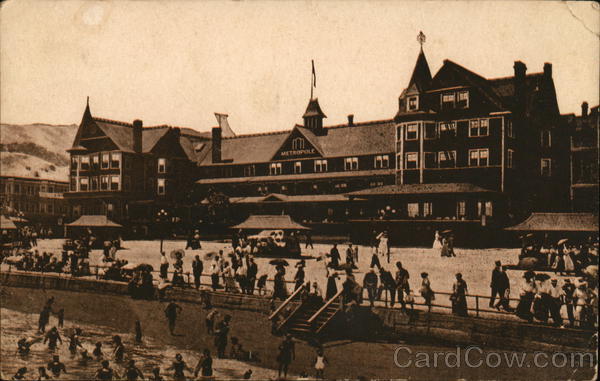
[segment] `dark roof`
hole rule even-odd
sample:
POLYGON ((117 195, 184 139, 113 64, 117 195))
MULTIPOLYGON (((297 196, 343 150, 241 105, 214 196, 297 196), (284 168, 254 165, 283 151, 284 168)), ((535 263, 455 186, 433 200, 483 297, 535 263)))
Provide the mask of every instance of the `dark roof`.
POLYGON ((272 193, 265 196, 237 197, 228 199, 230 203, 239 203, 243 204, 252 203, 259 203, 280 202, 285 203, 330 202, 345 202, 349 200, 345 195, 341 194, 306 195, 289 195, 274 193, 272 193))
POLYGON ((590 213, 532 213, 526 220, 517 225, 506 228, 506 230, 523 231, 546 231, 585 232, 597 232, 599 227, 598 224, 598 217, 590 213))
POLYGON ((275 182, 299 180, 324 179, 339 179, 372 176, 388 176, 396 174, 394 169, 378 169, 376 170, 350 171, 332 172, 307 173, 301 174, 294 174, 270 176, 239 177, 223 178, 203 178, 196 181, 197 184, 214 184, 237 183, 270 182, 275 182))
MULTIPOLYGON (((322 156, 326 158, 388 153, 395 152, 395 141, 391 137, 395 136, 395 125, 392 120, 383 120, 361 123, 355 123, 352 127, 346 124, 337 126, 325 127, 326 133, 318 136, 308 129, 301 126, 294 127, 300 131, 322 156)), ((228 162, 216 164, 245 164, 270 162, 289 136, 293 130, 279 131, 279 132, 245 135, 240 135, 230 138, 223 138, 221 145, 222 159, 228 162)), ((204 166, 213 165, 212 158, 208 153, 212 148, 212 144, 207 144, 203 149, 203 158, 199 160, 199 165, 204 166)))
POLYGON ((433 194, 456 193, 484 193, 493 192, 493 191, 468 183, 437 183, 433 184, 413 184, 391 185, 387 185, 379 187, 366 189, 348 193, 347 196, 357 197, 380 196, 405 195, 418 194, 433 194))
POLYGON ((66 226, 77 227, 112 227, 119 228, 123 226, 108 219, 108 217, 103 215, 81 215, 76 221, 66 224, 66 226))
POLYGON ((409 88, 414 84, 417 88, 420 93, 421 92, 428 89, 431 83, 432 78, 430 70, 425 56, 423 50, 421 50, 416 62, 409 84, 407 88, 409 88))
POLYGON ((310 100, 306 110, 303 116, 303 118, 316 116, 320 116, 324 118, 326 118, 326 116, 321 109, 319 104, 318 102, 318 98, 315 98, 310 100))
POLYGON ((246 229, 267 230, 271 229, 284 230, 309 230, 310 228, 304 226, 292 220, 289 215, 250 215, 246 221, 231 227, 235 229, 246 229))

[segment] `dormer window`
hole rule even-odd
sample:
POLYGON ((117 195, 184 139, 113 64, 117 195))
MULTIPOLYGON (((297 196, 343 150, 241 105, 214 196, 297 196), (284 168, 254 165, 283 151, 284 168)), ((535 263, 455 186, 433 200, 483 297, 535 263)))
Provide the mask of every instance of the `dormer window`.
POLYGON ((442 94, 441 98, 441 103, 442 109, 453 109, 455 106, 455 93, 451 92, 453 93, 446 93, 442 94))
POLYGON ((302 138, 299 137, 292 140, 292 149, 295 150, 301 150, 305 148, 305 142, 303 138, 302 138))
POLYGON ((409 111, 416 111, 418 108, 418 97, 416 96, 412 97, 409 97, 407 104, 408 110, 409 111))

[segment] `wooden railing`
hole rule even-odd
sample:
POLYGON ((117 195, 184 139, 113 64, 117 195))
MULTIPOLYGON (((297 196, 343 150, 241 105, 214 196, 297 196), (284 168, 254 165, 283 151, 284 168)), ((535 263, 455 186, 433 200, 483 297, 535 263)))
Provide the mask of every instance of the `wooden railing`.
POLYGON ((303 283, 303 285, 295 290, 278 308, 269 316, 269 320, 271 320, 275 318, 291 301, 295 299, 297 295, 301 295, 299 294, 304 290, 306 286, 303 283))
POLYGON ((316 312, 308 319, 308 323, 312 326, 313 324, 321 313, 322 313, 341 296, 343 292, 343 288, 342 288, 331 298, 316 312))

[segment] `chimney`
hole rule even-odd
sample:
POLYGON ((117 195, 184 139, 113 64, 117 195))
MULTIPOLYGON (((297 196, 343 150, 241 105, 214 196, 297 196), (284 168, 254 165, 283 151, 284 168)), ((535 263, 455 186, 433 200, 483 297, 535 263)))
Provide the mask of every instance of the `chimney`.
POLYGON ((519 80, 523 80, 525 79, 527 67, 526 66, 523 62, 519 61, 515 61, 513 66, 514 70, 514 75, 515 79, 519 80))
POLYGON ((181 135, 181 129, 178 127, 173 127, 172 130, 173 130, 173 134, 177 137, 180 137, 181 135))
POLYGON ((222 129, 219 127, 213 127, 212 130, 212 159, 213 163, 218 163, 222 161, 221 147, 222 137, 222 129))
POLYGON ((588 115, 588 104, 587 102, 583 102, 581 106, 581 116, 583 117, 587 117, 588 115))
POLYGON ((133 151, 137 153, 141 153, 142 151, 142 136, 143 122, 137 119, 133 121, 132 135, 133 145, 133 151))
POLYGON ((353 126, 354 124, 354 114, 350 114, 347 116, 348 122, 348 126, 353 126))
POLYGON ((550 63, 544 63, 544 67, 543 69, 544 73, 544 77, 547 79, 551 79, 552 77, 552 64, 550 63))

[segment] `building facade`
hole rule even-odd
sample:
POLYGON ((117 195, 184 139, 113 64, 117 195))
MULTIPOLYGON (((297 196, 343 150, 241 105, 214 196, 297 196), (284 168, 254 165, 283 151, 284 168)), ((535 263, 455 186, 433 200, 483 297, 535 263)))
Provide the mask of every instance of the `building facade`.
POLYGON ((3 214, 18 217, 22 217, 34 224, 55 225, 62 225, 64 219, 70 217, 70 209, 62 194, 68 190, 69 184, 65 181, 61 181, 32 178, 26 178, 10 176, 0 176, 0 207, 3 214))
POLYGON ((598 106, 593 107, 589 111, 587 102, 582 103, 582 111, 580 117, 573 114, 565 115, 564 118, 569 127, 571 132, 570 149, 570 161, 571 165, 570 172, 570 197, 572 210, 576 212, 587 212, 598 213, 598 199, 599 195, 598 184, 598 179, 599 127, 598 106))

